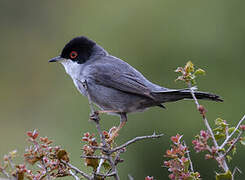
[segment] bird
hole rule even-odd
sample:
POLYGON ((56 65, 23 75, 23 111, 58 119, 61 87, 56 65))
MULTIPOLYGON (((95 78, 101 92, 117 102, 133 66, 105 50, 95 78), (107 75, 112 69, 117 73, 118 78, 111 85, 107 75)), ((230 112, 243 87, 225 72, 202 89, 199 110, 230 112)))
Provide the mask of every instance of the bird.
MULTIPOLYGON (((191 94, 190 89, 171 89, 155 84, 147 79, 137 70, 126 62, 109 54, 105 49, 94 41, 85 36, 80 36, 74 38, 67 43, 61 51, 60 55, 49 60, 49 62, 60 62, 64 67, 66 72, 71 78, 75 86, 82 95, 86 96, 103 111, 113 115, 120 115, 120 123, 114 135, 126 124, 128 113, 141 112, 151 107, 157 106, 165 108, 164 104, 168 102, 173 102, 185 99, 193 99, 191 94)), ((224 101, 217 95, 206 92, 195 91, 195 95, 197 99, 202 99, 216 101, 224 101)))

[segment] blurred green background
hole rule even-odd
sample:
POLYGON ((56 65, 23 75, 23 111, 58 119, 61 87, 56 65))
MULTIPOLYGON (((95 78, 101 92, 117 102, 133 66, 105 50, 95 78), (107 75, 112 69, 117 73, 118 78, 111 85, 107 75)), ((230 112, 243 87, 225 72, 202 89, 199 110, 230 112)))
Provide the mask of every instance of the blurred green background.
MULTIPOLYGON (((208 118, 212 125, 214 119, 220 117, 227 120, 230 124, 235 125, 244 113, 245 102, 244 98, 245 85, 244 81, 245 51, 245 21, 244 0, 231 1, 227 0, 204 0, 159 0, 151 1, 147 0, 121 1, 110 0, 104 1, 86 1, 44 0, 40 1, 22 0, 0 0, 0 9, 1 38, 0 45, 0 83, 0 156, 14 149, 18 149, 20 155, 27 145, 25 131, 37 128, 41 134, 49 137, 69 151, 72 163, 84 170, 87 169, 79 158, 82 146, 81 139, 84 132, 96 132, 93 123, 88 122, 89 108, 87 99, 79 94, 70 78, 66 75, 62 66, 58 64, 49 64, 48 59, 58 55, 66 42, 76 36, 84 35, 89 37, 105 48, 109 53, 126 61, 140 71, 150 80, 163 86, 175 88, 184 88, 185 84, 174 82, 177 75, 174 70, 178 66, 182 66, 190 59, 196 66, 205 69, 207 75, 199 79, 198 86, 199 90, 214 92, 220 95, 225 99, 224 103, 202 102, 208 110, 208 118)), ((169 137, 178 133, 184 134, 185 141, 191 146, 192 139, 200 130, 205 128, 203 123, 192 101, 182 101, 180 102, 167 104, 167 110, 152 108, 144 113, 130 114, 126 127, 121 130, 118 140, 118 144, 137 136, 150 134, 154 132, 166 134, 163 138, 156 140, 148 140, 130 146, 127 152, 121 156, 126 161, 119 166, 120 177, 125 180, 130 173, 135 179, 142 179, 148 175, 152 175, 157 179, 167 179, 168 173, 166 168, 161 167, 164 160, 163 156, 170 143, 169 137)), ((191 148, 191 154, 195 170, 200 172, 203 179, 213 179, 215 171, 219 171, 216 162, 209 160, 204 160, 204 154, 196 154, 191 148)), ((244 163, 245 153, 244 148, 239 145, 238 152, 230 165, 233 169, 236 165, 245 173, 245 167, 244 163)), ((118 117, 103 115, 102 126, 107 129, 119 123, 118 117)), ((245 175, 238 175, 236 179, 245 179, 245 175)))

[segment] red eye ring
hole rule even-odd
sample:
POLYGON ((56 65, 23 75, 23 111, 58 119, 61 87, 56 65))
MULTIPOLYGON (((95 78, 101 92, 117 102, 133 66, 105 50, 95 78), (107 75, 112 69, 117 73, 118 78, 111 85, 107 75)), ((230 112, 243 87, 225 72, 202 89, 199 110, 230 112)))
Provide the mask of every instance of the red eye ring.
POLYGON ((75 51, 71 51, 70 56, 71 59, 75 59, 78 55, 79 54, 75 51))

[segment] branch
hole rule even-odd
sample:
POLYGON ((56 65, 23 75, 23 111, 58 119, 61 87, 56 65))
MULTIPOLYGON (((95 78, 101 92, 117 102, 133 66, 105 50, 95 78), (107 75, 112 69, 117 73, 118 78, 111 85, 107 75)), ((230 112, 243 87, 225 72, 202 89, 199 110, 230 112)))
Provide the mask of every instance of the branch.
POLYGON ((152 139, 159 138, 165 134, 161 134, 157 135, 154 133, 153 135, 145 136, 141 136, 133 138, 135 139, 130 140, 124 144, 115 148, 110 151, 110 153, 116 152, 117 151, 121 149, 126 147, 131 144, 144 139, 152 139))
POLYGON ((128 176, 129 180, 134 180, 134 179, 129 173, 128 176))
MULTIPOLYGON (((213 133, 211 128, 206 117, 206 116, 203 115, 203 117, 202 115, 205 125, 207 128, 210 134, 216 149, 219 149, 219 147, 213 133)), ((195 102, 197 109, 199 110, 200 105, 194 93, 194 91, 192 87, 191 88, 191 83, 188 83, 188 86, 190 89, 191 94, 195 102)))
POLYGON ((82 155, 79 157, 83 158, 87 158, 96 159, 104 159, 108 160, 108 158, 104 156, 90 156, 82 155))
MULTIPOLYGON (((1 168, 0 171, 1 172, 9 179, 10 178, 9 174, 4 170, 6 169, 1 168)), ((0 178, 0 180, 1 180, 1 179, 0 178)))
POLYGON ((96 171, 96 174, 100 173, 100 170, 102 166, 105 161, 105 159, 100 159, 100 161, 96 171))
POLYGON ((79 177, 75 175, 76 174, 71 171, 73 170, 69 170, 69 172, 71 175, 72 176, 73 176, 75 180, 80 180, 80 178, 79 177))
POLYGON ((243 132, 244 131, 240 131, 237 137, 233 142, 231 145, 224 154, 223 157, 225 157, 232 149, 236 143, 237 143, 241 136, 243 132))
POLYGON ((230 139, 239 128, 241 124, 245 119, 245 114, 243 117, 238 123, 236 127, 232 133, 227 137, 226 138, 222 145, 221 144, 220 149, 223 149, 224 147, 230 139))
MULTIPOLYGON (((194 170, 192 162, 190 157, 189 150, 185 151, 187 152, 187 156, 190 164, 190 168, 191 172, 194 172, 194 170)), ((186 143, 184 142, 186 141, 183 141, 185 146, 187 147, 186 143)))
POLYGON ((242 171, 237 167, 235 167, 232 174, 233 178, 234 176, 237 171, 238 172, 241 174, 242 174, 242 171))
POLYGON ((111 154, 109 155, 107 155, 109 159, 109 162, 111 166, 112 170, 112 172, 114 175, 115 180, 120 180, 117 169, 116 168, 115 162, 113 160, 111 156, 111 154))
POLYGON ((51 179, 50 175, 46 166, 43 158, 42 159, 41 161, 43 166, 45 170, 45 174, 47 175, 47 179, 50 180, 51 180, 51 179))
MULTIPOLYGON (((191 82, 189 82, 188 85, 189 88, 192 96, 195 102, 197 108, 202 114, 203 119, 204 123, 207 128, 207 129, 210 134, 213 141, 214 145, 217 150, 219 150, 219 146, 215 138, 212 130, 205 115, 205 112, 201 112, 199 108, 200 108, 200 104, 199 104, 194 92, 194 91, 191 86, 191 82)), ((220 161, 217 162, 221 165, 221 166, 226 173, 229 169, 227 164, 225 158, 223 158, 223 153, 221 152, 216 153, 218 154, 220 161)))
POLYGON ((75 171, 75 172, 80 174, 84 177, 89 180, 93 180, 92 179, 90 176, 79 169, 71 164, 63 160, 60 161, 69 167, 69 168, 75 171))

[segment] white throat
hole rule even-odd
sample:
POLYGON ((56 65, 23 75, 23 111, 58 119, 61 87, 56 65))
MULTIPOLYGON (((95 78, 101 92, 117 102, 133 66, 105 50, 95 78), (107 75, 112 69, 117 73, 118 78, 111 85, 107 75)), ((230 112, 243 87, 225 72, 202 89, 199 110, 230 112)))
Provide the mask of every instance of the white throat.
POLYGON ((66 71, 66 73, 70 75, 73 80, 76 79, 78 79, 82 68, 82 65, 75 62, 71 60, 67 59, 65 61, 64 59, 61 63, 64 67, 66 71))

